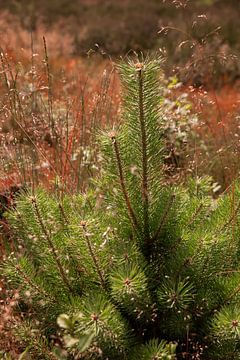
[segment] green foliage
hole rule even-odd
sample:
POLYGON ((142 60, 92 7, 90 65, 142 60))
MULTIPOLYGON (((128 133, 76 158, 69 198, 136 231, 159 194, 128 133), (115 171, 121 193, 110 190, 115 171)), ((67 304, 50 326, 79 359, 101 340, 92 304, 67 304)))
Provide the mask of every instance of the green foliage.
POLYGON ((162 306, 166 308, 178 310, 182 310, 186 309, 188 305, 192 302, 194 298, 193 293, 193 289, 192 285, 189 285, 187 281, 178 281, 174 283, 171 281, 166 281, 166 282, 162 284, 161 288, 159 289, 158 296, 159 302, 162 306))
POLYGON ((227 358, 236 359, 239 357, 240 341, 240 316, 239 307, 232 305, 228 305, 216 314, 215 318, 213 322, 213 340, 215 347, 215 351, 216 351, 215 355, 217 359, 225 359, 227 358))
POLYGON ((168 360, 175 359, 175 355, 176 345, 172 344, 168 344, 164 341, 159 342, 157 339, 151 339, 147 344, 143 345, 137 350, 136 351, 132 359, 135 360, 139 359, 146 360, 159 359, 164 360, 168 360))
POLYGON ((214 359, 239 358, 239 326, 240 292, 239 283, 240 225, 238 213, 240 205, 240 187, 236 184, 232 191, 215 200, 211 196, 211 182, 209 178, 189 180, 188 186, 171 186, 166 183, 163 175, 162 164, 164 153, 164 121, 159 72, 160 60, 130 61, 119 66, 123 87, 122 123, 118 127, 102 135, 102 155, 105 165, 87 194, 57 197, 38 189, 34 194, 24 193, 17 200, 16 208, 7 214, 13 237, 20 250, 8 256, 0 267, 10 287, 19 289, 19 308, 34 330, 37 323, 39 341, 30 341, 26 331, 18 332, 26 346, 30 346, 32 358, 48 359, 50 355, 55 353, 55 343, 49 339, 61 332, 67 359, 150 359, 195 359, 200 357, 207 360, 214 359), (39 346, 43 352, 39 356, 39 346))

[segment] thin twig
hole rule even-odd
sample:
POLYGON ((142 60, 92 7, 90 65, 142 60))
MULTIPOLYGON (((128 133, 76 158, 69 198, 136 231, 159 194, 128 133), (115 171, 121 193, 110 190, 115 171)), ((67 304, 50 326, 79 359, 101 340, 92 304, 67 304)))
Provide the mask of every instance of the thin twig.
POLYGON ((48 110, 49 124, 51 125, 52 129, 52 135, 54 135, 54 122, 52 114, 53 107, 52 104, 52 85, 50 72, 49 59, 47 50, 47 46, 45 37, 43 35, 43 39, 45 58, 46 71, 48 83, 48 110))

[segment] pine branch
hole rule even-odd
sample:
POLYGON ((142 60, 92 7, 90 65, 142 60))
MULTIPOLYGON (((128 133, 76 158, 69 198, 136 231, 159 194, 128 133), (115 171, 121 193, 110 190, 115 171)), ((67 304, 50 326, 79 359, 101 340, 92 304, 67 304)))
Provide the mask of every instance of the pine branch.
POLYGON ((32 197, 31 200, 39 223, 47 241, 49 246, 51 250, 59 271, 59 273, 64 283, 70 292, 71 293, 73 293, 73 291, 68 281, 68 279, 66 275, 62 265, 57 254, 57 251, 45 226, 42 219, 39 208, 38 207, 37 202, 35 197, 32 197))
MULTIPOLYGON (((23 358, 37 359, 48 360, 57 360, 60 358, 52 351, 52 347, 47 340, 43 334, 43 336, 35 329, 33 324, 29 323, 23 321, 20 326, 16 331, 17 336, 26 347, 27 352, 26 353, 26 357, 23 358)), ((20 360, 25 353, 25 352, 20 355, 20 360)))
POLYGON ((132 207, 128 194, 125 183, 122 164, 119 147, 118 144, 115 133, 111 132, 110 137, 112 141, 113 146, 117 164, 119 176, 120 183, 122 191, 125 201, 128 212, 128 215, 134 230, 137 232, 139 231, 139 227, 137 219, 133 210, 132 207))
POLYGON ((169 198, 169 200, 167 204, 167 206, 161 220, 156 232, 152 239, 152 242, 156 241, 156 240, 159 236, 162 230, 162 229, 166 222, 169 214, 169 212, 173 204, 175 199, 175 195, 173 193, 169 198))
POLYGON ((69 223, 69 222, 66 215, 63 207, 61 203, 59 201, 58 205, 63 219, 66 225, 70 224, 69 223))
POLYGON ((37 293, 45 297, 51 298, 50 294, 48 294, 43 290, 38 287, 32 280, 32 279, 27 276, 23 270, 22 272, 22 270, 18 264, 16 266, 12 261, 11 264, 19 274, 26 282, 30 287, 37 291, 37 293))
POLYGON ((231 224, 236 218, 238 211, 239 213, 240 207, 240 201, 239 201, 237 206, 233 214, 223 226, 218 230, 221 232, 227 228, 228 228, 229 224, 230 226, 231 224))
POLYGON ((219 311, 225 306, 230 304, 231 300, 233 300, 235 296, 239 294, 240 292, 240 286, 237 286, 233 292, 225 299, 215 307, 211 308, 207 313, 207 314, 209 317, 213 315, 217 312, 219 311))
POLYGON ((235 290, 227 297, 221 305, 221 307, 228 304, 236 295, 240 293, 240 286, 237 286, 235 290))
POLYGON ((96 256, 94 253, 89 236, 87 230, 87 225, 86 221, 81 221, 81 224, 80 224, 83 230, 84 235, 89 252, 94 264, 99 277, 102 288, 105 290, 107 289, 106 283, 103 272, 101 269, 96 256))
POLYGON ((203 207, 203 203, 201 203, 196 210, 186 225, 187 226, 191 226, 193 224, 197 217, 200 213, 203 207))
POLYGON ((147 144, 147 139, 145 119, 144 108, 143 84, 143 71, 144 63, 137 63, 136 68, 138 72, 138 83, 139 91, 138 95, 139 107, 139 120, 141 129, 142 151, 142 187, 143 209, 144 231, 144 235, 145 245, 151 244, 149 225, 149 201, 148 178, 148 167, 147 144))
MULTIPOLYGON (((218 241, 218 234, 223 232, 223 231, 229 227, 236 218, 238 211, 239 213, 240 207, 240 200, 234 212, 230 217, 224 224, 224 225, 219 228, 217 227, 215 231, 215 239, 211 246, 216 245, 217 245, 218 241)), ((205 239, 203 238, 204 239, 200 239, 199 245, 200 245, 195 254, 190 260, 189 264, 191 263, 198 254, 205 239)), ((207 261, 209 261, 211 253, 208 253, 205 259, 206 265, 207 267, 207 261)), ((231 241, 230 240, 229 243, 229 247, 231 243, 231 241)), ((239 289, 240 291, 240 288, 239 289)))

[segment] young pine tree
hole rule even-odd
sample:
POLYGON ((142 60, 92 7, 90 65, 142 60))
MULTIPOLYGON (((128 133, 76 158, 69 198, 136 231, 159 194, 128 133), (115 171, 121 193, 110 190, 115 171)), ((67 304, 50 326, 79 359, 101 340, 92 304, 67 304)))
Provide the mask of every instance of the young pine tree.
POLYGON ((105 163, 102 172, 87 194, 80 194, 73 197, 64 196, 61 200, 40 190, 33 194, 24 194, 18 199, 16 208, 7 215, 13 237, 21 250, 10 254, 0 267, 10 287, 19 289, 18 309, 24 314, 24 319, 17 331, 32 359, 58 359, 60 355, 51 339, 61 330, 67 354, 60 354, 70 359, 148 360, 165 359, 240 359, 240 274, 239 270, 240 244, 239 240, 240 228, 238 213, 240 205, 240 190, 236 185, 231 192, 213 201, 210 195, 210 182, 208 178, 189 181, 188 186, 169 186, 164 179, 162 160, 164 145, 161 112, 162 103, 159 76, 160 62, 156 60, 140 62, 130 61, 119 66, 123 96, 122 122, 119 127, 102 136, 102 155, 105 163))

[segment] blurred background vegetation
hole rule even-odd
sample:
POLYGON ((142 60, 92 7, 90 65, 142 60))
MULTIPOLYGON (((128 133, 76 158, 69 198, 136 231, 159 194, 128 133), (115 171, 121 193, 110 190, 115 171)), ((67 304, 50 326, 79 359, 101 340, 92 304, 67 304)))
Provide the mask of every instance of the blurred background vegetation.
MULTIPOLYGON (((197 85, 204 83, 206 77, 208 80, 210 71, 214 76, 218 75, 216 82, 229 81, 235 81, 240 76, 240 68, 237 59, 240 52, 240 24, 239 20, 240 10, 240 0, 117 0, 77 0, 73 1, 65 0, 24 0, 20 1, 14 0, 1 0, 0 5, 1 13, 10 12, 11 16, 15 16, 21 27, 27 31, 36 32, 40 24, 44 24, 45 28, 49 31, 59 25, 60 32, 65 39, 67 35, 71 40, 71 47, 62 46, 62 51, 66 54, 86 56, 90 52, 98 52, 113 57, 126 54, 130 51, 155 51, 160 48, 167 56, 169 62, 165 65, 167 70, 172 69, 173 64, 177 66, 184 65, 180 71, 177 67, 179 79, 187 81, 191 80, 197 85)), ((59 37, 56 42, 65 42, 59 37)))

